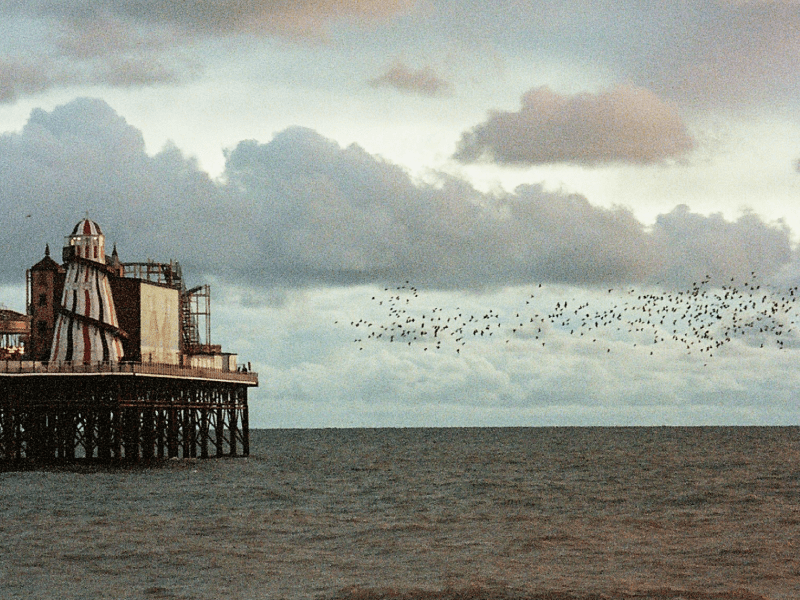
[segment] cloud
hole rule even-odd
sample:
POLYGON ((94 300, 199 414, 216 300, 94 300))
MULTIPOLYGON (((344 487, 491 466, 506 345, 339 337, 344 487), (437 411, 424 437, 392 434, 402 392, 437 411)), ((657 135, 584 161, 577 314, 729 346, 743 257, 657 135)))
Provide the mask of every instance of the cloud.
POLYGON ((125 55, 142 53, 144 51, 156 49, 162 50, 178 41, 172 36, 168 36, 166 31, 152 28, 147 30, 135 27, 133 23, 98 7, 97 11, 87 11, 82 18, 64 14, 57 15, 58 33, 55 42, 59 54, 77 60, 87 60, 114 55, 125 55))
POLYGON ((53 88, 74 85, 90 85, 103 84, 115 87, 136 87, 180 83, 192 78, 200 71, 198 65, 185 61, 181 64, 167 57, 157 57, 152 53, 110 56, 100 60, 93 60, 82 63, 62 63, 43 56, 34 67, 28 60, 8 60, 0 63, 0 104, 11 104, 23 97, 47 91, 53 88))
POLYGON ((792 235, 784 223, 767 224, 752 212, 746 212, 735 221, 728 221, 720 214, 705 216, 692 213, 686 205, 680 205, 668 214, 659 215, 653 230, 653 236, 657 246, 670 249, 669 258, 662 264, 661 277, 672 282, 689 279, 698 281, 708 274, 712 274, 717 283, 743 276, 742 265, 749 265, 749 269, 758 273, 774 273, 776 265, 787 265, 793 260, 791 247, 788 241, 792 235))
POLYGON ((514 335, 509 343, 470 344, 458 355, 379 343, 359 351, 349 328, 332 323, 372 315, 370 298, 389 282, 411 279, 426 286, 419 307, 460 306, 472 313, 489 306, 509 316, 541 281, 548 290, 547 307, 558 299, 589 298, 593 308, 609 297, 599 284, 627 281, 638 288, 684 286, 707 274, 719 282, 747 279, 754 269, 762 282, 779 273, 783 284, 797 285, 800 273, 787 228, 746 212, 734 221, 677 207, 647 227, 624 208, 599 208, 580 195, 556 193, 531 184, 505 194, 485 195, 457 178, 443 176, 436 185, 417 184, 406 172, 354 145, 345 148, 309 129, 285 129, 268 142, 244 141, 228 152, 225 178, 214 182, 174 145, 148 156, 140 131, 101 100, 79 99, 50 111, 34 110, 22 131, 0 134, 0 209, 5 217, 0 239, 0 284, 24 284, 25 270, 41 258, 47 242, 57 259, 64 237, 88 209, 125 261, 178 259, 189 284, 209 282, 215 286, 215 342, 238 353, 262 373, 262 386, 253 394, 253 423, 261 426, 561 424, 784 423, 796 418, 790 407, 796 387, 793 352, 733 341, 708 363, 667 344, 652 356, 610 330, 600 345, 551 326, 545 348, 537 340, 514 335))
POLYGON ((131 58, 115 58, 103 63, 94 72, 92 79, 94 83, 104 83, 116 87, 134 87, 158 84, 169 84, 180 83, 187 78, 184 72, 174 68, 157 59, 144 57, 133 57, 131 58))
POLYGON ((35 65, 28 60, 14 60, 6 58, 0 60, 0 103, 14 103, 18 98, 43 91, 50 87, 53 83, 52 77, 46 65, 39 64, 35 65))
POLYGON ((0 18, 8 24, 12 50, 0 62, 0 103, 14 102, 21 97, 42 92, 57 86, 106 84, 117 87, 143 86, 180 83, 197 77, 201 63, 190 57, 199 50, 195 43, 213 38, 243 35, 301 40, 324 38, 331 24, 344 21, 365 25, 383 21, 413 8, 414 0, 333 0, 289 2, 252 0, 167 0, 156 2, 144 0, 97 2, 86 0, 65 3, 52 0, 36 0, 23 3, 0 3, 0 18))
MULTIPOLYGON (((407 11, 414 5, 414 0, 330 0, 285 2, 276 0, 166 0, 155 2, 144 0, 115 0, 99 3, 88 0, 78 0, 67 3, 51 0, 39 0, 31 2, 2 7, 9 16, 51 19, 71 26, 77 31, 93 36, 92 27, 100 22, 116 21, 131 26, 150 28, 166 28, 192 35, 226 35, 240 33, 260 35, 307 35, 319 33, 329 23, 341 20, 352 20, 360 23, 382 20, 407 11)), ((109 39, 117 34, 107 33, 109 39)))
POLYGON ((486 194, 455 177, 441 175, 435 184, 416 183, 402 168, 373 156, 355 144, 344 148, 307 128, 288 128, 266 143, 245 140, 229 151, 223 179, 214 182, 177 148, 169 145, 153 157, 146 154, 141 133, 101 100, 79 99, 48 112, 36 109, 21 132, 0 135, 0 208, 6 216, 0 247, 7 258, 0 267, 2 281, 18 282, 27 268, 41 257, 45 242, 49 243, 57 256, 62 237, 86 211, 104 227, 111 243, 117 243, 122 260, 178 259, 189 274, 260 289, 414 280, 418 285, 454 289, 476 289, 548 281, 587 286, 616 282, 666 281, 681 284, 697 274, 722 280, 757 270, 764 278, 793 264, 789 230, 781 223, 766 223, 750 212, 731 222, 719 215, 703 216, 681 206, 659 218, 653 227, 645 227, 628 209, 594 207, 585 196, 548 191, 538 185, 524 185, 509 193, 486 194))
POLYGON ((674 106, 661 100, 649 91, 628 85, 595 94, 584 93, 572 96, 559 95, 546 87, 533 88, 523 96, 521 109, 517 112, 492 111, 487 121, 462 134, 454 158, 465 163, 487 160, 502 164, 527 165, 562 163, 593 165, 623 162, 638 164, 647 164, 682 156, 692 149, 693 141, 674 106))
POLYGON ((53 88, 74 85, 91 85, 102 84, 118 87, 145 86, 180 83, 193 78, 200 72, 199 64, 185 56, 172 44, 166 44, 163 36, 137 33, 118 21, 103 20, 79 31, 69 27, 62 27, 59 34, 54 34, 54 46, 48 39, 22 56, 11 54, 0 60, 0 103, 13 103, 23 97, 41 93, 53 88))
POLYGON ((205 173, 199 171, 193 161, 186 159, 175 148, 167 148, 155 156, 147 156, 141 132, 130 125, 102 100, 79 99, 50 111, 34 110, 22 132, 0 135, 0 200, 9 230, 0 245, 8 259, 3 266, 3 275, 18 279, 31 257, 41 257, 45 242, 50 244, 55 256, 59 256, 66 224, 87 212, 113 232, 120 232, 111 239, 140 259, 155 255, 157 246, 169 257, 182 256, 192 262, 191 255, 199 253, 200 249, 189 250, 194 242, 189 215, 202 219, 204 207, 218 205, 219 192, 205 173), (178 245, 169 242, 177 236, 183 241, 178 245))
POLYGON ((595 208, 582 197, 545 192, 540 186, 520 187, 515 193, 496 197, 484 195, 459 179, 443 177, 438 185, 415 184, 400 167, 378 160, 356 145, 344 149, 309 130, 297 128, 284 131, 269 143, 243 142, 228 154, 226 179, 251 214, 269 223, 269 227, 258 234, 258 243, 285 279, 314 279, 338 283, 411 279, 436 285, 457 286, 499 285, 539 278, 601 281, 640 276, 641 257, 651 254, 643 228, 627 210, 595 208))
POLYGON ((712 107, 735 108, 776 105, 784 106, 795 101, 800 59, 800 12, 796 1, 723 1, 683 3, 677 2, 634 2, 626 0, 610 3, 588 3, 582 0, 540 0, 536 2, 485 3, 474 0, 462 0, 455 3, 433 4, 433 10, 426 22, 432 35, 445 36, 462 44, 471 44, 475 55, 484 55, 487 47, 511 62, 530 65, 522 71, 530 73, 530 66, 556 63, 564 76, 577 73, 605 76, 610 73, 618 81, 627 81, 686 107, 705 109, 712 107))
POLYGON ((704 106, 780 105, 793 100, 797 74, 800 69, 800 11, 796 2, 764 2, 728 3, 722 2, 713 7, 702 21, 677 23, 689 25, 683 32, 678 27, 671 30, 665 43, 658 48, 659 54, 635 66, 637 74, 645 80, 653 82, 654 88, 682 101, 686 105, 704 106))
MULTIPOLYGON (((797 412, 793 400, 799 379, 790 365, 797 361, 793 351, 779 350, 773 342, 763 348, 734 339, 710 358, 695 351, 689 355, 680 343, 669 341, 655 345, 632 338, 620 339, 614 327, 582 337, 554 326, 545 332, 546 346, 532 338, 507 342, 506 320, 498 338, 471 340, 457 355, 451 346, 439 351, 374 339, 365 344, 353 344, 353 336, 361 333, 348 322, 362 317, 387 326, 392 318, 385 314, 374 314, 370 295, 386 296, 381 287, 366 286, 290 293, 282 308, 249 308, 230 303, 215 310, 216 331, 225 332, 224 346, 242 351, 262 376, 250 417, 267 426, 414 426, 547 425, 776 424, 796 422, 797 412), (258 336, 244 334, 245 328, 259 332, 258 336)), ((600 310, 609 295, 603 290, 596 294, 567 286, 506 288, 483 294, 421 291, 416 312, 429 315, 435 306, 447 317, 455 306, 469 314, 483 314, 489 307, 510 318, 533 290, 548 310, 564 298, 590 301, 590 310, 600 310)))
POLYGON ((369 84, 375 87, 390 87, 405 92, 434 97, 448 95, 451 91, 451 84, 436 73, 432 68, 427 66, 415 70, 401 63, 395 63, 380 76, 371 80, 369 84))
MULTIPOLYGON (((794 100, 796 73, 800 71, 800 13, 795 2, 706 2, 686 7, 679 3, 604 3, 590 6, 574 0, 507 3, 482 3, 466 0, 455 3, 428 3, 415 15, 416 0, 334 0, 285 2, 252 0, 167 0, 163 2, 111 0, 107 2, 36 0, 0 3, 0 16, 10 32, 6 41, 13 51, 3 53, 18 71, 27 63, 49 65, 43 74, 63 73, 63 77, 47 77, 31 87, 30 74, 15 86, 0 82, 0 102, 44 90, 43 82, 50 86, 101 81, 100 77, 114 66, 111 58, 140 65, 135 74, 121 85, 145 85, 186 80, 196 74, 196 68, 178 78, 186 62, 181 52, 202 56, 205 42, 216 38, 242 35, 300 41, 323 40, 335 24, 343 23, 371 27, 411 13, 401 31, 388 29, 383 44, 391 44, 390 55, 407 50, 410 44, 467 46, 473 53, 466 60, 485 58, 487 49, 509 63, 541 64, 556 61, 569 72, 575 67, 609 73, 687 106, 738 106, 744 103, 770 104, 794 100), (154 70, 143 77, 141 66, 149 62, 154 70), (109 61, 105 68, 95 63, 109 61)), ((375 40, 367 40, 363 50, 374 50, 375 40)), ((117 85, 110 76, 102 82, 117 85)))

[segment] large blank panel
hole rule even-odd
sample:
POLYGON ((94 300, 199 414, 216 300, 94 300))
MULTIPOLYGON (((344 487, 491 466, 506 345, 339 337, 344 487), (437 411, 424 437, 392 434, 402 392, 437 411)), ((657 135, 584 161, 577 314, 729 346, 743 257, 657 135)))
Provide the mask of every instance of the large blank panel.
POLYGON ((179 320, 179 291, 171 288, 147 284, 143 282, 141 288, 141 362, 153 362, 169 364, 179 364, 180 325, 179 320))

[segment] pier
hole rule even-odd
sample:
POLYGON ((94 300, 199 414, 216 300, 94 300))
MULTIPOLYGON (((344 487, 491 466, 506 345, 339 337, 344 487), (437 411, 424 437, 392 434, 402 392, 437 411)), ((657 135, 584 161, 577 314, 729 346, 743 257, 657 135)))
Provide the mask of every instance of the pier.
POLYGON ((0 468, 26 463, 69 463, 73 462, 128 463, 174 458, 202 458, 249 456, 249 432, 248 389, 258 385, 258 375, 237 362, 237 356, 210 342, 210 289, 207 285, 186 289, 178 262, 121 263, 115 247, 112 256, 105 256, 105 239, 98 225, 87 218, 76 224, 63 250, 64 265, 51 259, 48 245, 44 258, 27 272, 27 315, 19 315, 13 350, 0 355, 0 468))
POLYGON ((204 458, 249 455, 249 426, 247 389, 258 384, 257 374, 177 367, 173 365, 109 363, 50 365, 28 361, 0 361, 0 461, 73 462, 80 459, 103 461, 133 461, 169 458, 204 458))

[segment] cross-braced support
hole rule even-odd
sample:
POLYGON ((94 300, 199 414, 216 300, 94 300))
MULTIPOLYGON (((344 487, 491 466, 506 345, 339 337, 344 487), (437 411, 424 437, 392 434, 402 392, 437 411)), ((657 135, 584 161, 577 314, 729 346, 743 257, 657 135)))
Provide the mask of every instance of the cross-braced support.
POLYGON ((46 374, 0 377, 0 461, 70 462, 83 459, 105 462, 150 460, 176 457, 195 458, 249 455, 249 428, 247 386, 236 382, 202 380, 186 378, 136 376, 121 373, 76 375, 46 374))

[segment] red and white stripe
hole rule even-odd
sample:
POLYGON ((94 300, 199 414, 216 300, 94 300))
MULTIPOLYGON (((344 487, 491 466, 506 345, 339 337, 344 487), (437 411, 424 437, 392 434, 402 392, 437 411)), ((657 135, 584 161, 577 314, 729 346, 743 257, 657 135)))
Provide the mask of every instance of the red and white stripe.
MULTIPOLYGON (((73 260, 68 265, 61 304, 62 308, 56 325, 51 352, 51 361, 84 362, 117 362, 122 359, 123 353, 121 340, 117 332, 118 328, 117 317, 107 273, 102 266, 85 261, 73 260), (108 328, 102 326, 97 323, 108 324, 108 328)), ((73 236, 88 235, 102 235, 98 226, 92 221, 84 219, 73 230, 73 236)))

